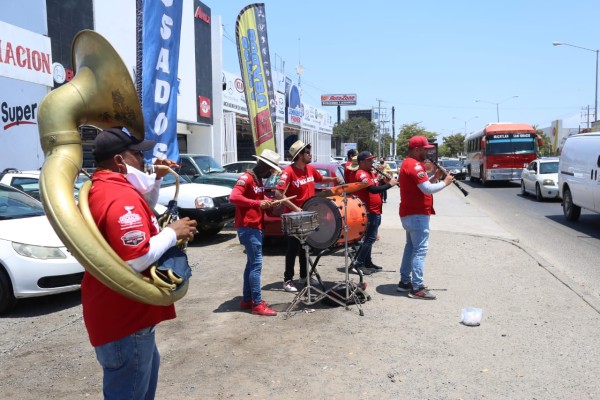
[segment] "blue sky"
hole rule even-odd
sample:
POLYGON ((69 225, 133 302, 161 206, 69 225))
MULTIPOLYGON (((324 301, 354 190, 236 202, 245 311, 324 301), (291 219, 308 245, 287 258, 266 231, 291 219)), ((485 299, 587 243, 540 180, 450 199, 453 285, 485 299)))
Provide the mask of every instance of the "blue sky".
MULTIPOLYGON (((473 131, 497 119, 497 102, 500 121, 527 122, 544 129, 554 119, 563 119, 565 127, 587 126, 584 107, 594 112, 597 53, 567 46, 552 46, 557 41, 596 50, 600 47, 600 0, 559 1, 555 0, 452 1, 382 1, 303 0, 295 2, 280 0, 265 0, 265 6, 272 63, 278 65, 284 59, 286 73, 295 79, 298 62, 305 68, 301 78, 304 102, 320 107, 320 94, 356 93, 359 101, 356 107, 342 107, 342 120, 346 109, 382 108, 391 120, 391 106, 395 108, 396 131, 404 124, 417 122, 426 129, 444 136, 465 131, 473 131)), ((235 42, 235 21, 240 10, 251 2, 234 0, 204 1, 214 15, 221 15, 224 31, 223 60, 226 71, 240 73, 235 42)), ((332 113, 336 119, 336 107, 323 107, 332 113)))

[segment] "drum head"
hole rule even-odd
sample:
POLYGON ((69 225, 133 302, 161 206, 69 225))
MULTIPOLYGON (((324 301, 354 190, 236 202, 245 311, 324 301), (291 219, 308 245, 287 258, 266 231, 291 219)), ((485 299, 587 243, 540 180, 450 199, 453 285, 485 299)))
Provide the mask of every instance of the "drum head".
POLYGON ((307 237, 306 242, 312 247, 318 249, 326 249, 335 244, 339 237, 342 229, 342 217, 336 203, 327 198, 314 197, 307 200, 303 206, 303 210, 308 211, 313 211, 317 212, 319 220, 319 228, 307 237))

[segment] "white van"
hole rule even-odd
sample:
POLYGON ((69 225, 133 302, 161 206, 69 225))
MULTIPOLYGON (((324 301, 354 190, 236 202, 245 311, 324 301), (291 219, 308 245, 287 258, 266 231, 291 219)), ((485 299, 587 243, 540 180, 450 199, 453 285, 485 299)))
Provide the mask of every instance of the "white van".
POLYGON ((558 177, 559 195, 562 199, 563 213, 568 220, 575 221, 579 218, 582 208, 596 212, 600 212, 600 176, 599 172, 600 166, 600 132, 595 133, 580 134, 569 137, 563 146, 559 161, 559 172, 558 177))

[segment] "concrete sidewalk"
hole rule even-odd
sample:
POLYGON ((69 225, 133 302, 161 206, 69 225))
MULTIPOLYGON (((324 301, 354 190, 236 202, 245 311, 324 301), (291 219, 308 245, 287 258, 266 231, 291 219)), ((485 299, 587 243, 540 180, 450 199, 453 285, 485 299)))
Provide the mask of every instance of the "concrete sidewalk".
MULTIPOLYGON (((541 266, 537 259, 518 245, 514 238, 454 188, 448 188, 434 196, 437 215, 432 217, 432 232, 425 270, 425 283, 439 298, 434 301, 412 299, 397 291, 398 272, 405 241, 398 214, 399 189, 390 191, 384 210, 379 240, 372 251, 375 263, 384 267, 383 271, 365 278, 371 300, 362 305, 364 316, 359 316, 357 306, 329 308, 318 305, 302 306, 286 320, 285 312, 295 296, 281 290, 285 248, 266 247, 263 269, 263 297, 281 314, 270 320, 239 312, 241 267, 245 262, 239 245, 230 240, 224 250, 232 265, 214 264, 219 260, 206 260, 201 267, 204 286, 219 287, 211 295, 193 290, 184 303, 193 303, 194 315, 186 307, 180 312, 183 320, 195 319, 199 305, 219 299, 224 302, 210 315, 189 327, 206 355, 203 367, 210 377, 205 398, 239 398, 249 396, 256 398, 377 399, 421 398, 428 399, 491 399, 600 398, 597 333, 600 328, 598 313, 558 279, 541 266), (460 325, 461 309, 469 306, 483 308, 483 319, 479 328, 460 325), (237 374, 222 376, 222 364, 237 374), (256 370, 244 371, 249 360, 257 364, 256 370), (229 330, 233 326, 243 329, 243 338, 229 330), (262 378, 260 386, 255 385, 257 373, 262 378), (232 354, 222 352, 223 348, 232 349, 232 354), (214 337, 219 337, 217 345, 211 344, 214 337)), ((343 251, 321 257, 318 270, 325 281, 338 283, 345 276, 343 251)), ((174 357, 191 358, 195 348, 191 345, 179 349, 174 357)), ((181 380, 175 374, 170 379, 181 380)))
MULTIPOLYGON (((465 233, 475 235, 501 238, 511 240, 515 239, 514 236, 501 227, 477 207, 472 205, 469 196, 465 197, 457 188, 451 186, 434 195, 434 208, 437 214, 431 217, 430 225, 431 231, 441 231, 457 233, 465 233)), ((398 188, 388 189, 388 200, 384 205, 381 229, 402 229, 400 224, 399 215, 399 203, 400 197, 398 188)))

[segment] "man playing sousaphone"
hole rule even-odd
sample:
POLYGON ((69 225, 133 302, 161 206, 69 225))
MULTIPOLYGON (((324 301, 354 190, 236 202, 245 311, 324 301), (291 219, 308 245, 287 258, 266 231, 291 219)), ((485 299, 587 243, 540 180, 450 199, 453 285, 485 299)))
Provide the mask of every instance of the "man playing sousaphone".
MULTIPOLYGON (((290 147, 289 152, 292 158, 293 163, 286 168, 281 175, 277 183, 275 195, 277 199, 282 199, 286 196, 297 196, 293 199, 283 201, 285 208, 284 213, 302 211, 302 206, 304 202, 315 195, 315 182, 324 182, 322 183, 335 182, 341 185, 342 181, 340 177, 323 177, 311 164, 312 158, 311 145, 298 140, 290 147)), ((287 239, 288 243, 285 261, 284 283, 283 286, 285 291, 290 292, 298 292, 293 280, 294 274, 295 259, 299 254, 300 264, 300 282, 304 284, 307 277, 307 261, 305 251, 302 250, 300 240, 290 235, 287 239)))
MULTIPOLYGON (((151 209, 156 201, 161 178, 166 174, 166 170, 159 170, 154 176, 143 173, 144 152, 153 148, 155 142, 145 140, 141 141, 131 136, 125 128, 110 128, 99 133, 95 139, 93 153, 97 166, 92 178, 92 187, 89 193, 89 210, 100 232, 114 251, 134 270, 143 273, 180 239, 192 240, 196 232, 196 221, 185 218, 177 220, 159 232, 158 222, 151 209)), ((81 286, 83 316, 91 344, 95 349, 97 359, 103 369, 103 391, 105 399, 149 399, 154 397, 157 386, 160 357, 155 342, 155 326, 159 323, 176 317, 174 306, 155 306, 132 300, 106 286, 86 271, 81 286)), ((156 165, 177 166, 174 162, 166 160, 157 160, 156 165)))
POLYGON ((269 178, 273 172, 281 173, 279 165, 280 155, 269 149, 265 149, 260 156, 255 156, 258 161, 254 168, 243 173, 238 179, 230 195, 230 202, 236 206, 235 213, 235 225, 240 243, 244 245, 247 257, 247 261, 243 275, 243 298, 240 304, 241 309, 251 310, 252 314, 266 316, 274 316, 278 313, 269 307, 267 303, 262 300, 261 287, 261 277, 263 254, 262 255, 264 210, 270 208, 276 203, 265 198, 263 180, 269 178))

